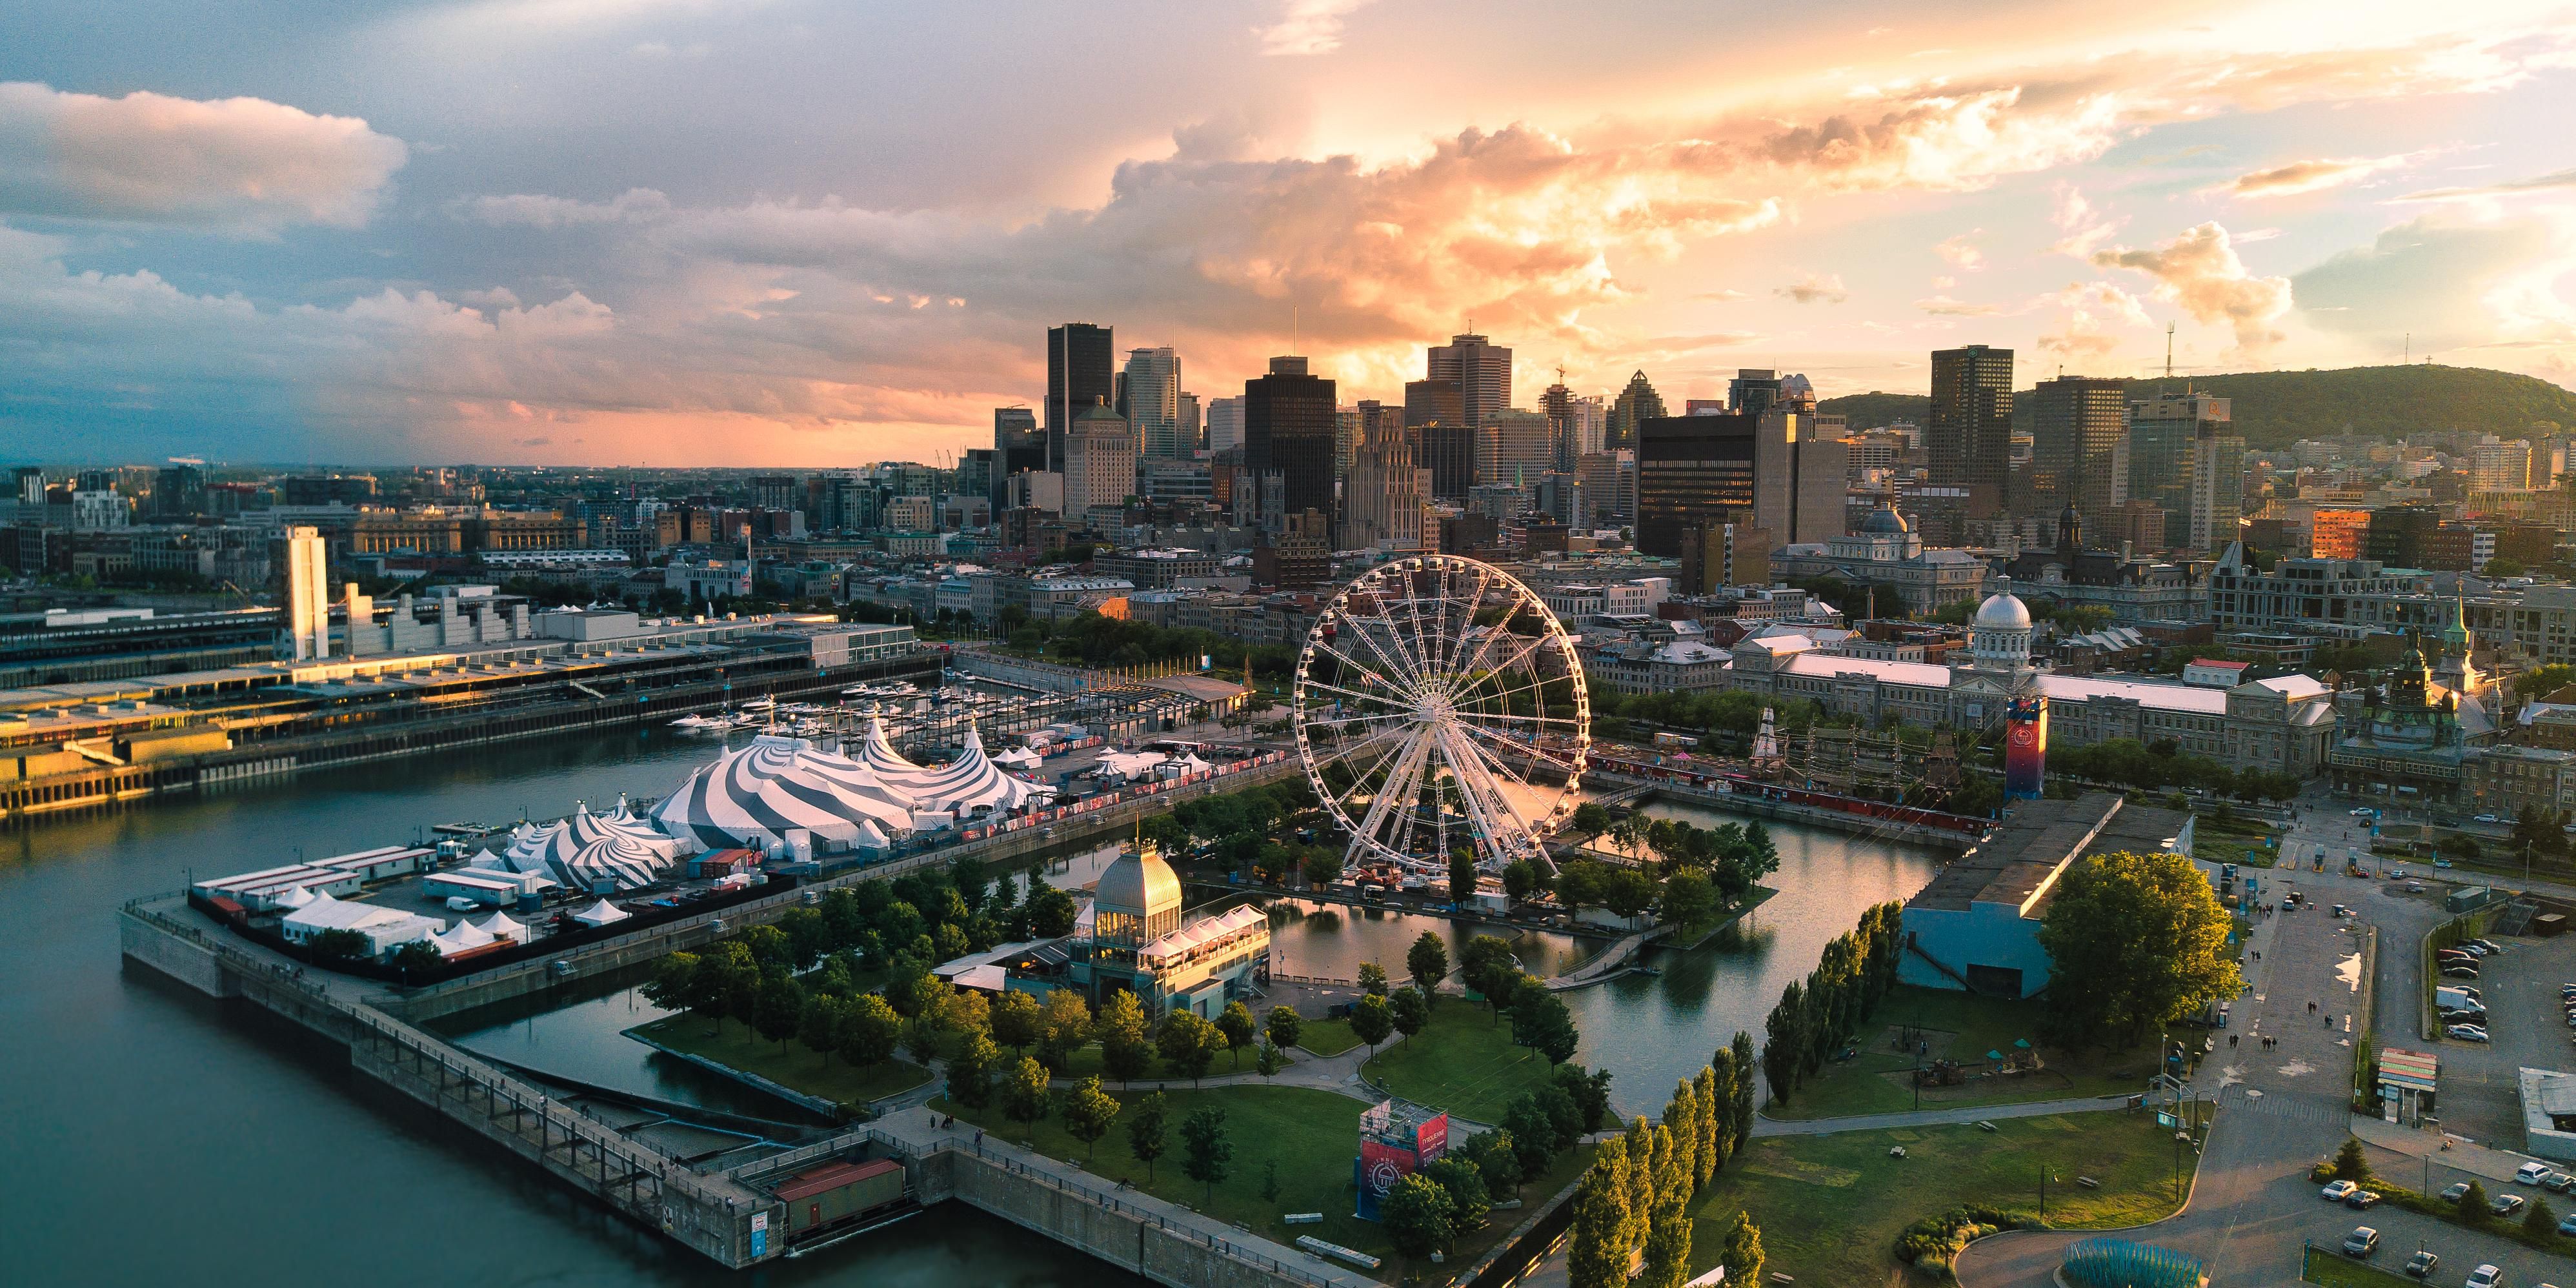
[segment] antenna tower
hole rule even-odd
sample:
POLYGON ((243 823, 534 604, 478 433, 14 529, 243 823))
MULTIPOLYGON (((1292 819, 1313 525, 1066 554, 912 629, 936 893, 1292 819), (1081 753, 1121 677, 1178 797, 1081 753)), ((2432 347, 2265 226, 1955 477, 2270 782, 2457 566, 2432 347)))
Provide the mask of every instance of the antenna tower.
POLYGON ((2173 375, 2173 344, 2175 329, 2175 324, 2169 320, 2167 338, 2167 348, 2164 373, 2165 379, 2170 380, 2173 375))

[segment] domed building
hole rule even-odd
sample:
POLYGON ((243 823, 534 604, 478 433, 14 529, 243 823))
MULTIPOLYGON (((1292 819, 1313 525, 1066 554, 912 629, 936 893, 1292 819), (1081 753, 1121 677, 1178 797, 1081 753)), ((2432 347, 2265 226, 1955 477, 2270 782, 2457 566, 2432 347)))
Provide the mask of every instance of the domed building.
MULTIPOLYGON (((1824 542, 1790 543, 1776 550, 1771 559, 1773 578, 1784 581, 1831 578, 1874 590, 1877 610, 1883 614, 1928 613, 1980 594, 1987 574, 1986 563, 1966 550, 1926 547, 1920 534, 1895 508, 1884 504, 1855 522, 1852 531, 1824 542)), ((1848 612, 1860 613, 1861 605, 1841 605, 1848 612)))
POLYGON ((1268 917, 1262 909, 1243 904, 1214 916, 1184 921, 1182 882, 1154 845, 1142 843, 1127 848, 1103 870, 1094 887, 1091 905, 1070 937, 1018 948, 1004 957, 1004 987, 1042 994, 1057 988, 1076 988, 1096 1007, 1121 990, 1136 993, 1149 1018, 1185 1009, 1213 1021, 1230 1001, 1252 995, 1257 976, 1266 971, 1270 936, 1268 917))

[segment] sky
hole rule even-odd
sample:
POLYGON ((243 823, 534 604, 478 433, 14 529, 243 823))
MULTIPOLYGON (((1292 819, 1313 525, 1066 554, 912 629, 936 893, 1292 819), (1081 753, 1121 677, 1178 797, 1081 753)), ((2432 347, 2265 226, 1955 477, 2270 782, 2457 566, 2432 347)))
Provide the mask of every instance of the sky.
POLYGON ((1531 407, 1559 368, 1576 391, 1611 393, 1642 369, 1668 400, 1719 395, 1738 366, 1806 372, 1820 392, 1924 391, 1930 350, 1975 342, 2014 348, 2019 385, 2063 374, 2133 375, 2178 374, 2430 360, 2576 379, 2576 3, 1954 0, 1855 2, 1392 0, 894 4, 815 0, 447 0, 319 6, 278 0, 23 0, 0 9, 0 459, 25 460, 845 466, 988 446, 993 407, 1042 402, 1044 327, 1072 319, 1114 326, 1119 349, 1172 345, 1202 399, 1234 393, 1276 353, 1305 352, 1349 401, 1398 398, 1429 345, 1470 328, 1516 350, 1515 403, 1531 407))

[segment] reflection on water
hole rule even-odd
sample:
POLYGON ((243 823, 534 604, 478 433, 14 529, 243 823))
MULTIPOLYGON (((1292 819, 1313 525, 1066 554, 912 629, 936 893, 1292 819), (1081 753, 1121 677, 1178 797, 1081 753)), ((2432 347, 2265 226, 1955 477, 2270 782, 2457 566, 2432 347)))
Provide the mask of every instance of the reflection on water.
MULTIPOLYGON (((1560 933, 1538 932, 1404 912, 1326 904, 1283 898, 1268 901, 1273 927, 1272 974, 1355 980, 1361 962, 1374 961, 1385 967, 1392 978, 1404 976, 1406 953, 1426 930, 1440 935, 1455 966, 1468 939, 1480 933, 1504 938, 1525 970, 1542 977, 1560 974, 1586 960, 1602 945, 1560 933)), ((1216 912, 1242 899, 1210 907, 1216 912)))

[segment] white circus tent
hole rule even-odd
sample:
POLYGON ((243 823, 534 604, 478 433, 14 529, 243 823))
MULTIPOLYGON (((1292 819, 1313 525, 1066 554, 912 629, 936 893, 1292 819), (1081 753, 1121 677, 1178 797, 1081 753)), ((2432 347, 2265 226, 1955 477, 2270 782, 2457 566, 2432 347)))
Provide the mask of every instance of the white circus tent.
POLYGON ((532 935, 527 926, 512 919, 505 912, 495 911, 488 919, 478 925, 480 930, 496 939, 506 939, 519 944, 529 943, 532 935))
POLYGON ((817 838, 847 844, 859 839, 863 825, 872 822, 885 829, 908 829, 912 812, 911 793, 857 760, 816 750, 804 739, 763 735, 696 770, 654 810, 654 821, 665 833, 691 848, 745 847, 767 849, 786 844, 788 832, 802 830, 817 838))
POLYGON ((650 884, 675 863, 684 845, 631 813, 622 797, 618 806, 607 814, 593 814, 582 804, 570 818, 542 826, 524 823, 515 828, 496 865, 514 872, 548 874, 575 889, 593 889, 602 879, 623 890, 650 884))
POLYGON ((429 941, 441 956, 451 956, 489 946, 496 942, 496 936, 475 926, 468 921, 460 919, 455 926, 430 937, 429 941))
POLYGON ((1006 813, 1025 808, 1045 789, 1004 772, 986 753, 978 731, 970 724, 960 756, 928 773, 913 789, 922 810, 960 814, 982 809, 1006 813))
POLYGON ((907 787, 937 772, 910 761, 893 748, 882 718, 872 718, 856 759, 897 785, 907 787))

